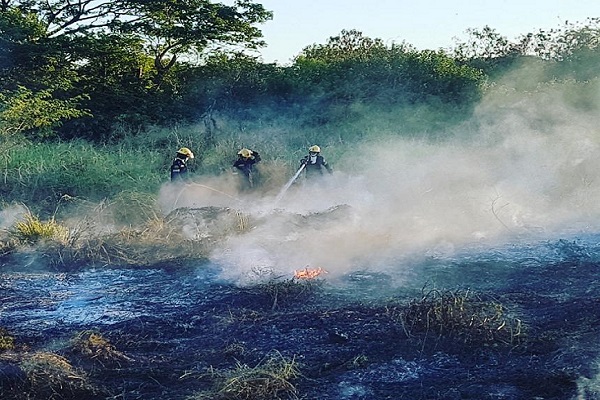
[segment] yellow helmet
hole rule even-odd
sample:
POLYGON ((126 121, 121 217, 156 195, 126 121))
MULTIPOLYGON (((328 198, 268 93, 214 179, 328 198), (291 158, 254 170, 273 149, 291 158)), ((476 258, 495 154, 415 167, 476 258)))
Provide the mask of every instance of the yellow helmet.
POLYGON ((194 154, 193 153, 190 149, 186 147, 181 147, 177 152, 186 156, 192 159, 194 158, 194 154))
POLYGON ((320 153, 321 151, 320 147, 318 145, 315 145, 311 146, 308 150, 310 151, 308 152, 320 153))
POLYGON ((245 158, 248 158, 252 156, 253 152, 250 150, 246 148, 242 148, 238 153, 238 155, 240 155, 245 158))

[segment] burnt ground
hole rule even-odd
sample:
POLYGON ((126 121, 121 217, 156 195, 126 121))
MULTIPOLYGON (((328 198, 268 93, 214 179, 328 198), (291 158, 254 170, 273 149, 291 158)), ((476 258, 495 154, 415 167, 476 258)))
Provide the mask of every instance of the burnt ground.
MULTIPOLYGON (((197 398, 404 399, 600 399, 598 371, 600 320, 600 265, 587 256, 563 253, 552 262, 520 260, 502 263, 483 260, 457 261, 452 265, 421 264, 411 284, 396 288, 387 275, 359 271, 332 282, 326 279, 311 281, 279 280, 242 288, 207 278, 199 285, 189 283, 198 277, 198 267, 182 267, 176 271, 159 268, 135 281, 136 270, 100 285, 93 284, 80 308, 107 301, 105 311, 94 318, 68 317, 78 306, 65 310, 65 321, 57 320, 55 312, 74 289, 44 289, 44 282, 34 292, 24 286, 21 274, 15 281, 7 264, 2 267, 0 324, 14 339, 14 348, 0 353, 0 394, 2 399, 180 399, 197 398), (424 294, 422 288, 433 280, 440 290, 469 290, 501 306, 512 322, 522 322, 523 332, 513 338, 483 338, 456 328, 443 331, 408 329, 399 315, 424 294), (268 395, 220 393, 218 378, 243 366, 257 368, 273 357, 295 363, 300 374, 289 378, 292 387, 268 395), (52 352, 73 366, 74 375, 54 384, 50 373, 33 375, 26 367, 28 359, 41 352, 52 352), (85 353, 73 345, 73 338, 82 332, 94 332, 106 340, 105 350, 85 353), (137 309, 138 312, 113 318, 107 310, 137 309), (49 311, 48 317, 40 316, 40 310, 49 311)), ((69 274, 58 274, 51 279, 65 281, 57 286, 70 286, 69 274)), ((94 270, 76 279, 90 280, 94 270)))

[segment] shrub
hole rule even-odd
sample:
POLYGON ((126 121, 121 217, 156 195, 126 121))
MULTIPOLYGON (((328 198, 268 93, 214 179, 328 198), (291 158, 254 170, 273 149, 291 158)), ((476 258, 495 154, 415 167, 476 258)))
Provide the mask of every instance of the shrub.
POLYGON ((272 301, 271 309, 274 310, 281 305, 293 304, 294 303, 301 299, 305 299, 312 294, 314 294, 316 290, 322 286, 323 281, 319 279, 300 279, 293 278, 284 280, 272 279, 264 283, 260 283, 250 289, 260 294, 265 294, 269 296, 272 301))

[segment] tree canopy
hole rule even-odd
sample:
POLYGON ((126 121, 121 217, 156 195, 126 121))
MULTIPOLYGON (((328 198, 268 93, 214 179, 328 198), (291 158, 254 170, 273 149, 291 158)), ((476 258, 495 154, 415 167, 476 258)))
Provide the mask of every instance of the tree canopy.
POLYGON ((512 42, 490 27, 469 30, 469 40, 458 44, 452 51, 418 50, 406 42, 387 44, 380 39, 367 37, 357 30, 343 30, 322 44, 312 44, 302 49, 289 66, 264 63, 250 52, 264 45, 260 25, 274 16, 260 4, 249 0, 236 0, 232 6, 206 0, 0 0, 0 133, 36 137, 59 136, 64 139, 83 138, 97 141, 116 140, 115 125, 130 127, 130 131, 142 131, 148 125, 193 122, 219 112, 238 118, 263 118, 268 112, 313 125, 352 120, 357 104, 386 110, 413 105, 433 105, 466 115, 483 93, 484 83, 496 79, 526 59, 543 63, 549 80, 565 78, 583 80, 596 79, 600 47, 599 18, 551 30, 525 34, 512 42))

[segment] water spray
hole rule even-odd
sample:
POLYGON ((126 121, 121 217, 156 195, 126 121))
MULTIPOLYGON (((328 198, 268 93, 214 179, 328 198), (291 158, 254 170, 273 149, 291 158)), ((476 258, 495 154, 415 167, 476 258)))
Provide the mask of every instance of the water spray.
POLYGON ((306 165, 306 164, 303 163, 292 178, 289 180, 279 193, 275 200, 274 205, 276 205, 283 197, 289 188, 298 177, 300 174, 304 169, 306 165))

